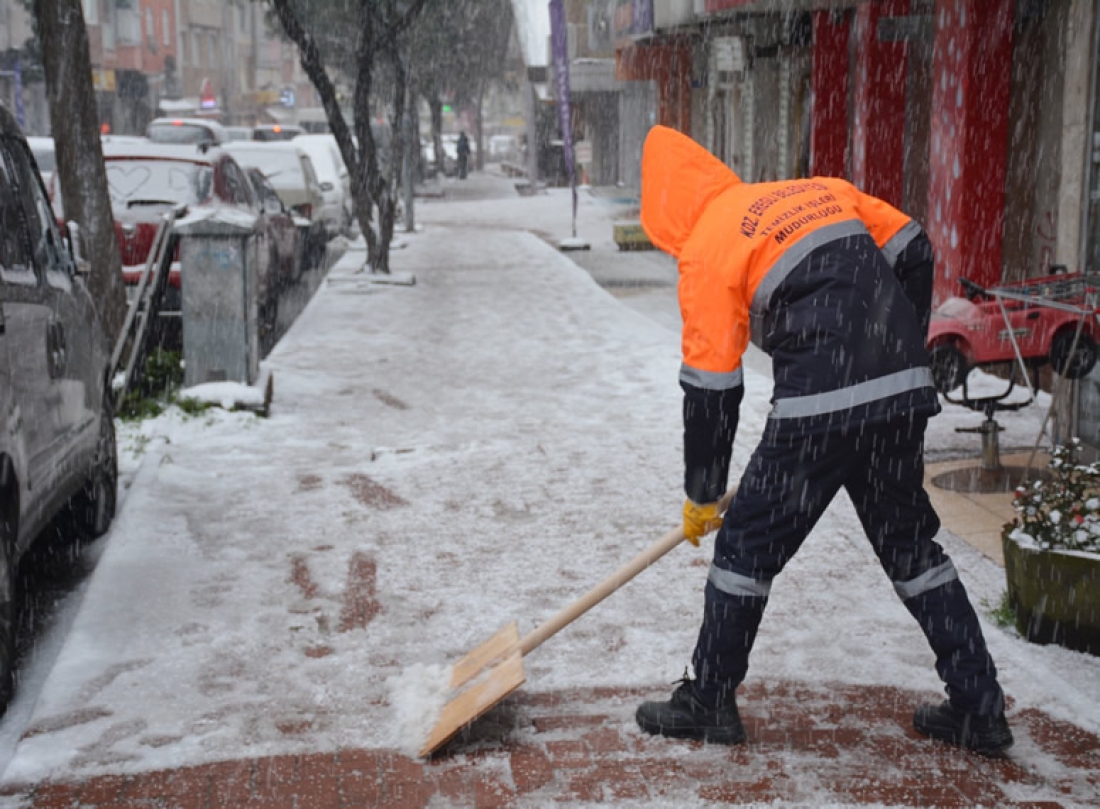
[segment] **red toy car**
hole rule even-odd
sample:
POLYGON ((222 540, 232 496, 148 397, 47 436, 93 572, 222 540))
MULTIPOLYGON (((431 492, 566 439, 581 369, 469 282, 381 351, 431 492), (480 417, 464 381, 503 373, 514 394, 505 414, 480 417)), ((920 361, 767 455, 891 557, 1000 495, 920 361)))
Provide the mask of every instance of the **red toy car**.
POLYGON ((1100 286, 1100 275, 1064 272, 987 289, 965 279, 959 279, 966 296, 949 298, 933 312, 927 341, 935 385, 942 394, 961 386, 972 368, 984 365, 1017 361, 1017 348, 1020 357, 1028 366, 1040 366, 1049 361, 1057 373, 1071 379, 1080 379, 1092 370, 1098 357, 1100 286))

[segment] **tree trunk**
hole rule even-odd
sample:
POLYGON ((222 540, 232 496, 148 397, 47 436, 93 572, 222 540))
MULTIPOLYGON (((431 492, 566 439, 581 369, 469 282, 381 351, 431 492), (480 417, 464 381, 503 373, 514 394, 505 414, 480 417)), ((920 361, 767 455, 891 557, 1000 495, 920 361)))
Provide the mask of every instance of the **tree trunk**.
POLYGON ((121 270, 121 258, 116 238, 99 133, 99 118, 92 78, 88 38, 80 0, 34 0, 33 7, 41 41, 49 107, 55 144, 57 171, 66 217, 80 224, 80 242, 83 255, 90 263, 89 290, 96 302, 105 333, 112 344, 121 329, 127 313, 127 303, 121 270))
POLYGON ((401 122, 405 138, 402 159, 402 181, 401 186, 404 205, 404 226, 407 233, 415 232, 414 187, 418 175, 417 158, 419 151, 419 140, 415 121, 416 95, 413 90, 407 88, 406 93, 407 103, 406 110, 401 122))
POLYGON ((420 140, 420 129, 419 108, 417 102, 420 93, 410 92, 410 102, 408 111, 410 119, 411 136, 413 140, 411 151, 413 165, 412 182, 423 182, 424 174, 423 155, 420 140))
POLYGON ((476 167, 478 171, 483 171, 485 164, 485 157, 483 125, 483 101, 485 90, 484 83, 479 83, 476 101, 476 140, 477 148, 476 167))
POLYGON ((371 263, 372 272, 389 273, 389 257, 402 178, 403 160, 408 130, 405 114, 409 77, 409 73, 397 36, 387 31, 383 47, 394 71, 394 89, 389 156, 389 173, 381 172, 376 179, 378 192, 376 196, 379 210, 379 248, 375 259, 371 263))
POLYGON ((445 158, 442 141, 442 101, 436 93, 428 98, 428 102, 431 120, 431 128, 437 175, 442 178, 445 174, 445 158))

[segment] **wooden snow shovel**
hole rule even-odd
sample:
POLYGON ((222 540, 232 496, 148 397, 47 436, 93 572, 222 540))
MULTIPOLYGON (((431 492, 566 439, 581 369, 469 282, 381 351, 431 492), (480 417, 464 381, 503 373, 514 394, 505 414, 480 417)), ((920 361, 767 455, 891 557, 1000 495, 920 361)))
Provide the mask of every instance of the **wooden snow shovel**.
MULTIPOLYGON (((682 526, 666 534, 589 591, 521 639, 516 621, 511 622, 454 664, 451 675, 450 694, 436 723, 419 753, 421 757, 430 756, 460 731, 502 701, 525 682, 523 657, 631 580, 683 541, 685 537, 682 526)), ((734 486, 719 502, 719 513, 724 514, 737 490, 734 486)))

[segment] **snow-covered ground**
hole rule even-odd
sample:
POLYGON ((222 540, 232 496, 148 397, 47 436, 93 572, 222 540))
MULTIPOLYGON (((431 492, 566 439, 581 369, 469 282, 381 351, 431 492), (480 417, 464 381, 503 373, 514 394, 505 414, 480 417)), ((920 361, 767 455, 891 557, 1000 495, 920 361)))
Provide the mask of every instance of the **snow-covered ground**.
MULTIPOLYGON (((660 287, 617 298, 551 244, 570 234, 568 190, 533 197, 419 206, 421 229, 392 254, 394 270, 415 274, 416 286, 378 285, 360 272, 363 254, 350 250, 267 361, 276 390, 270 418, 215 409, 190 417, 177 410, 119 431, 127 489, 121 512, 36 702, 2 780, 11 783, 155 769, 244 756, 412 744, 399 730, 397 711, 411 700, 410 681, 430 667, 448 664, 513 619, 527 632, 677 524, 681 502, 679 352, 673 287, 660 287)), ((748 677, 895 686, 939 692, 930 651, 880 568, 843 496, 830 509, 773 590, 748 677)), ((664 687, 683 671, 696 637, 709 552, 701 548, 680 547, 527 658, 527 688, 538 690, 591 686, 664 687)), ((984 626, 1014 711, 1031 706, 1100 733, 1100 661, 1092 656, 1027 643, 989 622, 984 626)), ((771 392, 766 361, 756 353, 746 361, 746 394, 734 457, 735 481, 761 430, 771 392)), ((582 193, 577 234, 593 245, 587 261, 647 261, 615 252, 610 223, 624 208, 582 193)), ((999 604, 1004 571, 955 536, 940 534, 977 603, 999 604)), ((975 453, 978 437, 954 429, 978 424, 981 415, 951 405, 932 422, 929 449, 975 453)), ((1037 438, 1048 400, 1003 418, 1002 447, 1029 448, 1037 438)), ((1026 738, 1014 755, 1028 756, 1026 738)))

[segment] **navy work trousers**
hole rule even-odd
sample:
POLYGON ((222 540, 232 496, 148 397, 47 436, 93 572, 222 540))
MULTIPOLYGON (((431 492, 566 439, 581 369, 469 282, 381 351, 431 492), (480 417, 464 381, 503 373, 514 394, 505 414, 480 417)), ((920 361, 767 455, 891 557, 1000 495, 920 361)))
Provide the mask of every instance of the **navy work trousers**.
POLYGON ((749 657, 767 601, 770 584, 796 552, 841 487, 847 491, 880 562, 906 607, 919 623, 935 655, 937 669, 953 706, 982 714, 1003 712, 1003 698, 976 614, 948 556, 933 538, 941 525, 923 487, 923 440, 927 418, 916 417, 879 425, 867 425, 811 436, 768 430, 750 460, 716 540, 714 557, 705 593, 704 617, 693 658, 698 690, 705 700, 719 702, 729 697, 745 677, 749 657))

